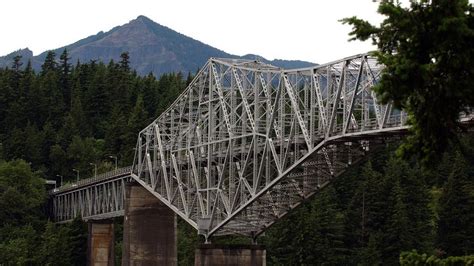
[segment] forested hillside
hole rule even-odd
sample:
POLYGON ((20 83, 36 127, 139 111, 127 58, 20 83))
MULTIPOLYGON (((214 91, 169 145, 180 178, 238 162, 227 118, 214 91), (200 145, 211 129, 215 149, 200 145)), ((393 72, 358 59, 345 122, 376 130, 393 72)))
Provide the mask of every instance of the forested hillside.
MULTIPOLYGON (((45 211, 46 189, 41 178, 60 180, 61 175, 67 183, 74 181, 77 174, 71 169, 78 169, 81 179, 93 175, 93 164, 98 164, 98 173, 113 169, 115 160, 109 156, 117 156, 119 166, 129 165, 132 161, 137 133, 161 113, 191 81, 190 74, 172 73, 156 78, 152 75, 140 76, 130 68, 130 58, 123 52, 120 62, 71 64, 66 50, 59 57, 51 52, 47 55, 40 72, 35 73, 29 65, 22 67, 20 57, 15 58, 10 67, 0 69, 0 264, 37 265, 85 265, 87 231, 85 224, 78 219, 68 225, 55 225, 48 221, 45 211)), ((415 159, 401 159, 393 156, 397 143, 371 153, 367 160, 351 168, 320 193, 275 224, 257 241, 267 246, 267 264, 272 265, 397 265, 401 251, 415 250, 440 257, 474 254, 474 137, 468 134, 461 137, 462 147, 449 150, 438 165, 422 171, 415 159)), ((192 228, 180 220, 178 236, 178 252, 180 265, 193 265, 194 249, 199 239, 192 228)), ((121 221, 117 218, 116 253, 118 262, 121 254, 121 221)), ((215 238, 215 242, 238 243, 251 241, 240 237, 215 238)))
POLYGON ((138 132, 167 107, 187 84, 181 73, 162 75, 158 80, 152 75, 141 77, 130 69, 128 53, 123 53, 120 62, 111 62, 107 65, 92 61, 86 64, 71 65, 66 51, 57 58, 51 51, 46 58, 39 73, 34 73, 29 65, 21 71, 20 58, 16 57, 11 68, 0 70, 0 140, 4 159, 8 160, 20 158, 30 162, 33 169, 41 172, 44 177, 54 178, 58 175, 63 175, 66 182, 74 176, 73 168, 79 170, 81 178, 90 177, 93 172, 89 163, 97 163, 101 172, 111 168, 114 162, 108 156, 117 156, 119 165, 127 165, 131 163, 138 132))

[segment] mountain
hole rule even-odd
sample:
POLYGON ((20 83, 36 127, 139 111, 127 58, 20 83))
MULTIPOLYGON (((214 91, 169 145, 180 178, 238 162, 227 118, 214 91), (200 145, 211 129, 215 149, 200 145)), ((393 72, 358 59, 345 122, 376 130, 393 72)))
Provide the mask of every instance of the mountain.
MULTIPOLYGON (((69 45, 53 50, 58 58, 66 47, 73 62, 79 61, 86 62, 93 60, 100 60, 107 64, 111 60, 119 61, 121 52, 129 51, 131 65, 140 75, 145 75, 151 72, 157 76, 169 72, 194 72, 199 68, 211 57, 258 59, 266 63, 285 68, 297 68, 310 66, 316 64, 310 62, 291 60, 276 60, 270 61, 257 55, 251 55, 239 56, 230 54, 191 38, 159 24, 144 16, 140 16, 124 25, 116 27, 107 32, 100 32, 69 45)), ((17 54, 22 55, 24 64, 31 59, 33 67, 38 70, 43 62, 47 51, 35 57, 27 47, 0 58, 0 67, 10 66, 13 58, 17 54)))

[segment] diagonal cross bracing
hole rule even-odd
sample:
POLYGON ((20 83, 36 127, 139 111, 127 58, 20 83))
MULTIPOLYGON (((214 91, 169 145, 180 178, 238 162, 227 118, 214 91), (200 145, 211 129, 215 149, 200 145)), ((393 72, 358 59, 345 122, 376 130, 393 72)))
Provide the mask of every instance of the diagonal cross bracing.
POLYGON ((358 55, 327 64, 310 68, 294 70, 284 70, 257 61, 225 59, 210 59, 181 96, 149 126, 140 133, 137 149, 132 176, 156 195, 166 204, 207 237, 218 234, 235 234, 254 235, 260 233, 282 216, 319 190, 333 178, 343 172, 346 167, 364 156, 368 145, 375 145, 376 141, 403 132, 406 127, 403 111, 393 111, 391 105, 382 106, 376 100, 371 90, 382 68, 374 59, 366 55, 358 55), (150 169, 138 158, 147 158, 147 150, 158 149, 155 155, 148 155, 155 162, 147 163, 159 169, 150 169), (156 187, 150 183, 149 170, 156 174, 156 187), (163 136, 164 132, 172 132, 177 137, 163 136))
MULTIPOLYGON (((305 200, 315 194, 353 164, 364 158, 368 152, 388 141, 399 138, 406 133, 406 113, 392 108, 392 104, 382 105, 377 101, 371 87, 376 84, 382 68, 374 59, 364 53, 315 67, 292 70, 284 70, 258 61, 210 58, 188 87, 166 111, 139 133, 134 162, 128 172, 53 193, 53 208, 56 221, 67 221, 80 214, 85 220, 123 215, 123 183, 131 178, 138 182, 207 238, 213 235, 238 234, 255 237, 305 200)), ((472 122, 472 115, 462 119, 472 122)))

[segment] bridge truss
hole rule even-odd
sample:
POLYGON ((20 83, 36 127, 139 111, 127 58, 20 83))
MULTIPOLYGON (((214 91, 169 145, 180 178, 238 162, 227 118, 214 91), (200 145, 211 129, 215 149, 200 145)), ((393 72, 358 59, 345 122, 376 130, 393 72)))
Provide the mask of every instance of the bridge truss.
POLYGON ((152 123, 140 132, 131 176, 207 238, 213 235, 238 234, 256 237, 277 220, 317 192, 335 177, 345 171, 348 166, 363 158, 371 147, 403 133, 407 130, 405 113, 378 102, 372 88, 377 83, 382 67, 370 56, 363 54, 310 68, 291 70, 285 70, 256 61, 212 58, 208 61, 185 91, 175 102, 152 123))
POLYGON ((56 222, 67 222, 72 220, 78 216, 85 220, 94 220, 111 218, 125 215, 124 214, 125 184, 130 181, 131 166, 111 171, 93 178, 81 180, 79 182, 66 185, 52 191, 52 215, 56 222))

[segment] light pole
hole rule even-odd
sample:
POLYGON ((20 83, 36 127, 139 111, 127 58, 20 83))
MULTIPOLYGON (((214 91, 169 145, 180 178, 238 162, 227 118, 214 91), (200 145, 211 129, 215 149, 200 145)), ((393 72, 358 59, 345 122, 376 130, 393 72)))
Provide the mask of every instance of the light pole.
POLYGON ((97 175, 97 164, 93 163, 88 163, 92 166, 94 166, 94 177, 98 176, 97 175))
POLYGON ((72 169, 73 171, 77 173, 77 183, 79 180, 79 173, 80 171, 76 169, 72 169))
POLYGON ((61 180, 60 184, 60 187, 63 186, 63 176, 61 175, 57 175, 55 176, 60 177, 60 182, 61 180))
POLYGON ((113 155, 110 156, 108 157, 115 160, 115 170, 117 170, 117 158, 118 160, 117 156, 111 156, 113 155))

